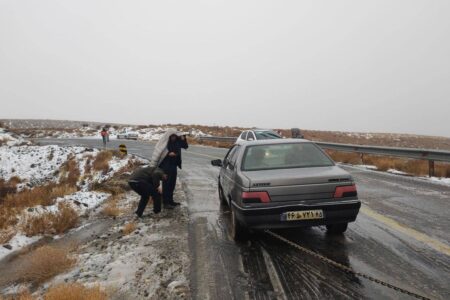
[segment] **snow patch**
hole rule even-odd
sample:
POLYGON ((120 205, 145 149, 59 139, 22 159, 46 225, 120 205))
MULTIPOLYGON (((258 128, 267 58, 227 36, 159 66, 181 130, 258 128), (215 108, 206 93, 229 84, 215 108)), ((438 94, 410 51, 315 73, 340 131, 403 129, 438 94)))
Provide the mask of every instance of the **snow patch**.
POLYGON ((17 176, 22 180, 30 183, 33 185, 41 183, 45 181, 54 181, 56 178, 55 173, 67 160, 70 154, 74 155, 82 153, 86 151, 86 148, 82 147, 62 147, 54 145, 47 146, 22 146, 0 147, 0 177, 8 181, 13 176, 17 176))
POLYGON ((8 146, 15 146, 21 144, 28 144, 31 143, 27 141, 21 137, 14 134, 10 132, 3 128, 0 128, 0 146, 1 144, 5 144, 8 146))
POLYGON ((22 234, 16 234, 8 243, 0 247, 0 260, 2 259, 9 254, 15 251, 31 244, 37 241, 42 237, 38 236, 28 237, 22 234), (6 249, 5 245, 9 245, 12 249, 6 249))

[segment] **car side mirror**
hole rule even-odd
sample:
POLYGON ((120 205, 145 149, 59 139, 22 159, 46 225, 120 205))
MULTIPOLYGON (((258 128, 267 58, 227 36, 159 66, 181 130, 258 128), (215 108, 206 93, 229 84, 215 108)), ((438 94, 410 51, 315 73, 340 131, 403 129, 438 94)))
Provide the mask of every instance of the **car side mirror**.
POLYGON ((217 160, 212 160, 211 162, 212 166, 222 167, 223 165, 223 163, 221 159, 215 159, 217 160))

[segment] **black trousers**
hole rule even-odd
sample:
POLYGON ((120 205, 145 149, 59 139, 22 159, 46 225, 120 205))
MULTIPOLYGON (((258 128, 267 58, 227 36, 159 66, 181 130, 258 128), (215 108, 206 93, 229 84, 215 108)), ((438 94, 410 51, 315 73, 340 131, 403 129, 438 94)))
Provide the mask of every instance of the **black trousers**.
POLYGON ((130 187, 137 193, 141 196, 136 213, 137 215, 142 216, 143 213, 148 203, 150 196, 152 196, 153 200, 153 209, 154 213, 159 213, 161 210, 161 196, 153 186, 150 182, 139 181, 137 182, 129 182, 130 187))
POLYGON ((163 181, 163 200, 164 204, 169 204, 173 202, 174 202, 173 197, 177 179, 177 166, 163 166, 163 171, 164 169, 165 174, 167 174, 168 178, 167 180, 163 181))

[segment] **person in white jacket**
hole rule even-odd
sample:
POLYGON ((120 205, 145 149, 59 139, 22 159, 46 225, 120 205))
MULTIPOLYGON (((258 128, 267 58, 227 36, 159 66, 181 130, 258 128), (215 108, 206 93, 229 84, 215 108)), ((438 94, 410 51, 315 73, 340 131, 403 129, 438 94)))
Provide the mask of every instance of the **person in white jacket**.
POLYGON ((173 200, 173 195, 176 184, 177 174, 177 169, 182 168, 181 149, 188 149, 188 144, 186 138, 183 134, 170 127, 158 142, 153 153, 151 161, 151 166, 157 167, 161 168, 168 177, 168 179, 163 182, 163 205, 165 208, 172 209, 179 204, 173 200))

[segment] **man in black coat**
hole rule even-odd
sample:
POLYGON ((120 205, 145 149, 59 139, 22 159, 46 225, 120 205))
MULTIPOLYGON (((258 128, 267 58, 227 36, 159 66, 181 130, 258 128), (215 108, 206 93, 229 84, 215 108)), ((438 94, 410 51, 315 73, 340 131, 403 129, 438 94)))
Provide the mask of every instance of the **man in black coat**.
POLYGON ((167 175, 160 168, 152 167, 143 167, 139 168, 132 173, 128 182, 130 187, 137 193, 141 196, 141 198, 136 212, 135 212, 138 217, 141 218, 148 202, 150 195, 153 199, 153 210, 155 214, 159 213, 161 210, 161 195, 158 189, 161 181, 165 182, 167 179, 167 175))
POLYGON ((163 201, 164 207, 169 209, 173 208, 180 203, 173 201, 173 195, 176 184, 177 176, 177 168, 182 168, 181 149, 188 149, 188 144, 185 136, 178 136, 174 134, 170 136, 167 146, 168 153, 161 163, 159 168, 163 169, 165 174, 167 174, 168 178, 167 180, 163 182, 163 201))

